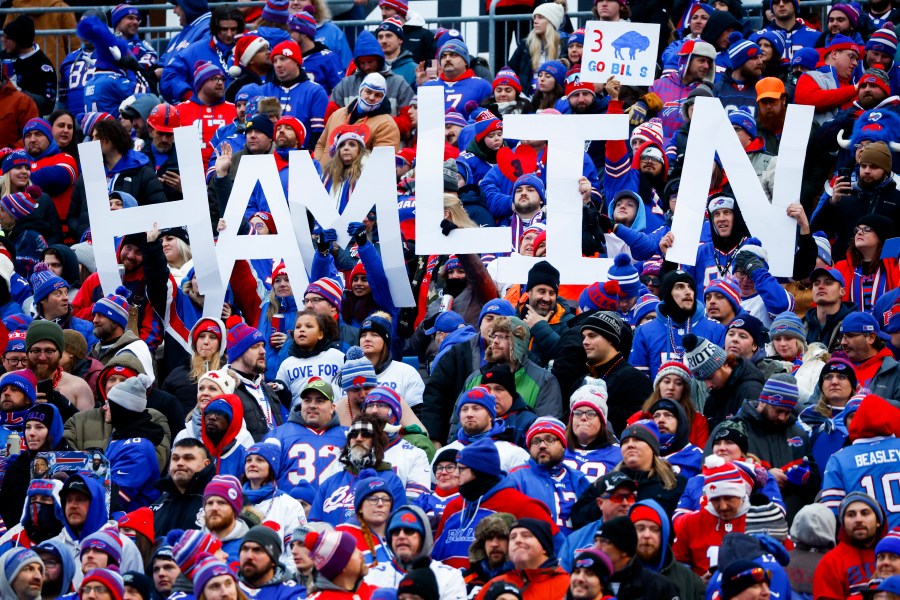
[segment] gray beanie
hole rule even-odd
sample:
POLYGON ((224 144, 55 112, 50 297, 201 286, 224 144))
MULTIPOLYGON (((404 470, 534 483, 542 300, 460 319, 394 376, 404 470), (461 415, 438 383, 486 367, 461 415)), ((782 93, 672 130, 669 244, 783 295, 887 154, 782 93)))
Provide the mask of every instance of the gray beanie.
POLYGON ((242 539, 241 543, 241 547, 248 542, 254 542, 260 546, 276 565, 280 565, 280 558, 282 551, 282 541, 278 532, 271 528, 265 525, 256 525, 249 529, 242 539))
POLYGON ((113 387, 108 394, 108 400, 115 403, 125 409, 135 412, 143 412, 147 406, 147 392, 152 384, 153 380, 150 376, 143 374, 138 374, 137 376, 129 378, 113 387))
POLYGON ((713 373, 725 364, 726 356, 724 349, 704 338, 691 334, 687 334, 681 339, 685 350, 685 362, 697 380, 706 380, 712 377, 713 373))
POLYGON ((837 524, 834 513, 825 505, 818 503, 814 503, 802 507, 795 516, 790 532, 792 539, 811 548, 824 549, 832 548, 835 544, 837 524))

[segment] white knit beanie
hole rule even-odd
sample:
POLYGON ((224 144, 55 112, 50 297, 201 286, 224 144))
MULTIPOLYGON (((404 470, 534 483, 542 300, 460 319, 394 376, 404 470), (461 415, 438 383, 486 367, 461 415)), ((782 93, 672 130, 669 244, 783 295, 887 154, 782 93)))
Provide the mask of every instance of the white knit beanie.
POLYGON ((608 393, 607 386, 604 380, 597 378, 585 377, 585 383, 573 393, 570 399, 570 412, 575 410, 576 407, 581 406, 590 407, 599 412, 604 423, 607 423, 608 407, 608 393))
POLYGON ((565 17, 565 8, 560 4, 553 2, 547 2, 536 7, 532 14, 535 15, 540 15, 547 19, 558 31, 565 17))
POLYGON ((224 367, 218 370, 205 372, 198 380, 198 386, 202 381, 207 380, 213 382, 221 388, 223 394, 233 394, 236 388, 236 381, 228 372, 228 367, 224 367))
POLYGON ((129 378, 113 387, 108 394, 108 400, 115 403, 125 409, 135 412, 143 412, 147 406, 147 391, 152 384, 153 379, 147 375, 143 374, 138 374, 137 376, 129 378))

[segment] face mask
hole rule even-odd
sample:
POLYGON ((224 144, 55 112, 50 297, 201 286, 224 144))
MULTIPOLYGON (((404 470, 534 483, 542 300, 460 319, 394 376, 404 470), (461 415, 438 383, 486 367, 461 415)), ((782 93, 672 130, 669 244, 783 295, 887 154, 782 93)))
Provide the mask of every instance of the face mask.
POLYGON ((358 98, 357 107, 357 111, 362 114, 368 113, 374 111, 382 105, 384 98, 380 101, 376 103, 370 103, 365 100, 361 94, 358 98))
POLYGON ((449 294, 455 298, 466 289, 467 285, 466 279, 448 279, 444 288, 445 293, 449 294))
POLYGON ((31 502, 29 518, 22 524, 30 539, 34 542, 41 542, 56 536, 62 529, 62 524, 56 516, 55 506, 52 504, 45 504, 32 500, 31 502))

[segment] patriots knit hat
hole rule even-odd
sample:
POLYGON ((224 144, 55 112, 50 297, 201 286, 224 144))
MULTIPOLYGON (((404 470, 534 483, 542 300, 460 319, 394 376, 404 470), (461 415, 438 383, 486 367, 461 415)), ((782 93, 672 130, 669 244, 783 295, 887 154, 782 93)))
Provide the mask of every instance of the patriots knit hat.
POLYGON ((761 54, 761 49, 757 44, 748 40, 742 39, 731 44, 727 51, 733 69, 738 69, 751 59, 761 54))
POLYGON ((387 386, 377 386, 368 392, 362 404, 363 410, 370 404, 379 403, 386 403, 390 408, 391 414, 390 423, 394 425, 399 425, 403 411, 401 398, 393 389, 387 386))
POLYGON ((23 138, 29 133, 33 131, 37 131, 44 135, 47 139, 51 141, 53 140, 51 126, 49 122, 41 118, 33 118, 27 121, 23 129, 22 136, 23 138))
POLYGON ((254 455, 259 456, 265 460, 269 466, 271 474, 277 476, 280 467, 281 446, 274 437, 271 441, 259 442, 252 445, 247 449, 246 454, 247 457, 254 455))
POLYGON ((224 77, 225 73, 220 66, 215 65, 210 62, 197 61, 194 66, 193 77, 193 89, 195 94, 198 94, 206 82, 210 79, 216 76, 220 76, 224 77))
POLYGON ((528 429, 526 433, 526 445, 530 446, 533 438, 537 435, 547 433, 551 434, 558 438, 562 443, 563 447, 567 447, 566 432, 566 425, 554 417, 545 416, 537 418, 528 429))
POLYGON ((821 59, 819 54, 815 48, 800 48, 794 52, 791 62, 791 68, 798 66, 813 70, 821 59))
POLYGON ((206 552, 202 552, 197 557, 197 563, 193 571, 193 589, 194 597, 198 598, 202 595, 207 584, 214 578, 227 575, 234 579, 237 585, 237 579, 234 573, 225 562, 219 560, 206 552))
POLYGON ((235 79, 241 75, 242 67, 247 67, 254 56, 260 51, 269 47, 269 42, 261 36, 250 34, 246 34, 237 38, 233 52, 234 62, 233 66, 228 69, 228 74, 235 79))
POLYGON ((771 340, 778 336, 787 336, 795 338, 805 343, 806 339, 806 334, 803 327, 803 324, 799 317, 792 311, 786 311, 777 315, 774 319, 769 329, 769 336, 771 340))
POLYGON ((2 174, 5 174, 16 167, 22 166, 26 166, 31 170, 31 158, 24 150, 18 149, 20 150, 15 150, 9 153, 3 158, 2 165, 2 174))
POLYGON ((469 52, 465 44, 461 39, 451 38, 440 47, 438 54, 438 59, 444 54, 448 52, 458 55, 463 59, 468 68, 471 59, 470 58, 469 52))
POLYGON ((728 330, 735 329, 739 329, 749 333, 757 347, 761 347, 765 344, 764 327, 760 320, 748 313, 742 313, 730 323, 727 328, 728 330))
POLYGON ((253 542, 259 545, 276 565, 280 565, 283 543, 282 538, 276 530, 266 524, 262 524, 251 527, 244 536, 241 541, 241 547, 247 542, 253 542))
POLYGON ((553 537, 549 522, 545 520, 532 518, 521 518, 510 524, 510 532, 515 529, 523 528, 529 531, 539 542, 542 548, 549 558, 553 558, 555 555, 553 537))
POLYGON ((301 12, 291 15, 289 21, 289 29, 302 35, 309 37, 310 39, 314 39, 317 28, 317 23, 315 17, 307 11, 301 11, 301 12))
POLYGON ((113 402, 119 406, 133 412, 141 412, 145 410, 147 406, 147 395, 153 380, 150 376, 141 373, 134 377, 130 377, 124 381, 116 385, 109 391, 107 395, 109 402, 113 402))
POLYGON ((623 442, 627 439, 632 437, 644 442, 651 448, 657 457, 660 453, 659 429, 655 422, 650 419, 641 419, 626 427, 619 439, 623 442))
POLYGON ((270 54, 270 59, 274 59, 275 56, 283 56, 289 58, 302 66, 302 52, 298 44, 292 40, 286 40, 275 45, 270 54))
POLYGON ((194 572, 201 558, 204 553, 214 553, 221 549, 223 543, 210 532, 203 532, 199 530, 191 529, 186 531, 174 530, 167 534, 167 541, 171 543, 171 552, 172 560, 176 563, 183 574, 190 579, 194 577, 194 572))
POLYGON ((86 550, 91 549, 99 550, 105 553, 109 556, 109 562, 118 567, 121 563, 123 547, 123 543, 117 532, 110 529, 100 529, 100 530, 84 538, 80 545, 80 553, 83 554, 86 550))
POLYGON ((215 475, 206 486, 203 493, 203 501, 212 496, 216 496, 222 498, 231 506, 234 511, 235 516, 239 515, 243 506, 243 496, 240 481, 235 477, 231 475, 215 475))
POLYGON ((679 377, 684 381, 685 385, 689 385, 692 379, 691 372, 685 364, 679 361, 669 361, 664 363, 660 366, 653 383, 654 389, 658 387, 663 378, 669 375, 674 375, 679 377))
POLYGON ((363 501, 369 496, 379 492, 384 492, 393 498, 387 481, 383 478, 373 469, 363 469, 360 473, 354 488, 354 495, 353 500, 354 508, 354 512, 358 514, 361 510, 363 501))
POLYGON ((7 386, 12 386, 23 392, 33 405, 36 401, 36 392, 37 380, 33 372, 27 369, 23 369, 16 371, 8 372, 0 376, 0 390, 7 386))
POLYGON ((30 281, 32 289, 34 290, 33 299, 34 304, 37 305, 53 292, 61 288, 68 288, 69 284, 64 280, 51 271, 45 262, 40 262, 35 265, 30 281))
POLYGON ((485 475, 495 477, 503 477, 505 474, 501 467, 499 453, 494 442, 491 438, 485 437, 461 449, 458 453, 456 459, 457 463, 485 475))
POLYGON ((233 361, 244 354, 251 347, 256 344, 264 341, 264 336, 259 330, 243 322, 239 322, 228 330, 227 337, 227 346, 229 353, 229 358, 233 361))
POLYGON ((596 96, 596 90, 593 83, 582 80, 579 68, 576 66, 568 71, 567 74, 565 90, 565 94, 567 98, 576 92, 585 91, 595 96, 596 96))
POLYGON ((81 591, 86 586, 92 583, 99 583, 105 586, 110 592, 114 600, 123 600, 125 592, 123 579, 117 571, 111 569, 99 568, 88 572, 83 579, 79 588, 79 596, 81 591))
POLYGON ((829 13, 835 11, 839 11, 845 14, 850 22, 853 30, 857 30, 859 25, 860 11, 850 3, 839 3, 833 5, 829 11, 829 13))
POLYGON ((566 68, 564 64, 556 60, 549 60, 541 64, 538 70, 538 74, 545 72, 551 75, 558 86, 565 87, 566 83, 566 68))
POLYGON ((31 564, 38 564, 44 567, 43 562, 37 553, 30 548, 20 547, 13 547, 0 557, 0 561, 6 581, 10 587, 12 582, 19 574, 23 568, 31 564))
POLYGON ((349 348, 345 356, 345 362, 341 370, 341 384, 343 391, 345 391, 356 388, 369 387, 373 387, 377 385, 376 373, 372 364, 364 355, 362 349, 358 346, 354 346, 349 348))
POLYGON ((533 10, 532 15, 540 15, 547 19, 552 26, 557 30, 560 28, 565 17, 565 8, 560 4, 553 2, 549 2, 539 5, 533 10))
POLYGON ((634 298, 640 293, 641 285, 639 273, 633 265, 630 256, 625 253, 619 253, 614 260, 614 264, 609 270, 608 275, 610 280, 618 281, 620 287, 624 298, 634 298))
POLYGON ((402 40, 404 39, 403 23, 398 17, 391 17, 382 22, 376 29, 376 37, 378 33, 383 31, 391 33, 395 35, 402 40))
POLYGON ((623 339, 624 329, 628 325, 617 315, 610 311, 600 311, 591 315, 581 327, 581 331, 589 330, 597 333, 604 337, 616 350, 621 352, 623 339))
POLYGON ((124 295, 117 293, 121 290, 128 291, 123 288, 118 288, 115 294, 110 294, 102 298, 95 303, 92 309, 92 314, 99 314, 106 317, 123 328, 127 328, 130 310, 130 306, 124 295))
POLYGON ((521 82, 517 74, 509 66, 505 66, 499 70, 492 83, 492 89, 495 89, 499 86, 508 86, 513 88, 517 93, 522 94, 522 87, 521 82))
POLYGON ((475 139, 480 142, 484 140, 489 134, 495 131, 502 131, 503 127, 502 122, 499 118, 489 111, 486 110, 479 114, 475 121, 475 139))
POLYGON ((708 340, 691 333, 686 335, 681 339, 685 350, 685 357, 686 363, 697 380, 704 381, 712 377, 713 373, 725 364, 726 356, 724 349, 708 340))
POLYGON ((26 331, 26 350, 30 350, 35 343, 45 340, 51 341, 57 348, 62 353, 65 347, 65 340, 62 329, 56 322, 40 319, 31 321, 26 331))
POLYGON ((834 357, 826 362, 820 373, 819 380, 820 389, 824 383, 825 376, 831 373, 838 373, 846 376, 851 385, 851 389, 855 390, 858 384, 858 380, 854 366, 846 359, 839 357, 834 357))
POLYGON ((773 406, 791 410, 795 409, 799 398, 799 390, 796 380, 793 376, 782 373, 778 373, 773 375, 766 381, 760 394, 760 401, 773 406))
POLYGON ((894 30, 893 23, 888 21, 879 29, 872 33, 865 45, 865 51, 873 50, 887 54, 892 57, 896 54, 898 43, 898 38, 897 34, 894 30))
POLYGON ((496 398, 485 387, 477 386, 461 393, 457 401, 457 418, 460 411, 465 404, 476 404, 481 406, 487 410, 490 414, 492 419, 496 419, 496 398))
POLYGON ((750 137, 755 139, 757 131, 756 123, 753 116, 746 110, 739 109, 731 111, 728 115, 729 120, 732 125, 739 127, 745 131, 750 137))
POLYGON ((619 299, 626 297, 622 290, 619 282, 611 280, 604 282, 596 282, 590 285, 583 290, 579 297, 578 307, 581 312, 594 311, 592 310, 615 311, 618 306, 619 299))
POLYGON ((608 400, 609 396, 607 386, 604 380, 587 376, 583 385, 576 389, 572 394, 569 401, 570 409, 570 414, 578 408, 588 408, 597 411, 600 415, 603 422, 607 423, 608 407, 608 400))
POLYGON ((378 7, 390 7, 396 10, 401 16, 406 17, 408 13, 409 8, 408 4, 408 0, 379 0, 378 7))
POLYGON ((125 17, 130 15, 137 16, 139 15, 137 8, 128 4, 119 4, 111 10, 111 21, 113 29, 115 29, 120 21, 125 17))
POLYGON ((489 314, 496 316, 503 316, 510 317, 515 316, 516 312, 513 306, 508 300, 501 298, 490 300, 490 301, 484 304, 480 312, 478 320, 478 325, 480 328, 480 325, 485 316, 489 314))
POLYGON ((612 562, 608 555, 598 549, 590 547, 579 552, 574 558, 573 569, 587 569, 597 576, 603 584, 608 583, 614 570, 612 562))
POLYGON ((634 556, 637 548, 637 534, 634 524, 628 516, 622 516, 608 520, 604 520, 598 528, 594 537, 599 537, 608 541, 618 549, 629 556, 634 556))
POLYGON ((310 551, 310 556, 316 569, 325 579, 330 581, 337 577, 346 567, 356 548, 356 540, 350 533, 343 531, 335 531, 331 530, 320 533, 315 531, 308 532, 302 543, 310 551))
POLYGON ((741 498, 749 496, 752 489, 752 483, 749 479, 749 475, 733 463, 726 463, 722 457, 715 455, 711 455, 706 458, 703 469, 704 481, 703 492, 709 500, 724 496, 729 496, 741 498))
POLYGON ((277 23, 283 24, 287 24, 289 19, 289 0, 267 0, 265 6, 262 10, 261 18, 267 20, 277 23))
POLYGON ((343 290, 343 284, 335 279, 327 277, 323 277, 309 284, 304 293, 304 297, 310 294, 318 294, 338 310, 341 310, 343 290))
POLYGON ((0 205, 15 221, 20 221, 28 216, 34 211, 36 204, 28 193, 20 192, 7 195, 0 198, 0 205))
POLYGON ((708 286, 704 289, 704 299, 710 292, 716 292, 722 295, 729 303, 732 307, 735 314, 739 313, 741 309, 740 305, 741 301, 740 297, 739 286, 735 278, 728 274, 726 277, 712 280, 708 286))
POLYGON ((900 528, 895 527, 888 532, 877 544, 875 548, 875 555, 877 555, 886 552, 900 556, 900 528))

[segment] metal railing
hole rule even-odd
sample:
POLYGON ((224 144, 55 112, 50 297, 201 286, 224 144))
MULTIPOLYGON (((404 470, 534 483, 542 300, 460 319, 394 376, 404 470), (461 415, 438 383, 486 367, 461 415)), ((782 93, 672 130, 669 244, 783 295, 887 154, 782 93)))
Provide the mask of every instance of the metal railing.
MULTIPOLYGON (((496 53, 496 43, 499 24, 503 29, 504 38, 508 39, 508 28, 524 21, 531 21, 531 14, 513 15, 496 15, 496 7, 500 0, 493 0, 488 15, 437 17, 424 19, 426 26, 463 29, 476 35, 464 35, 474 54, 486 56, 492 73, 498 68, 496 53), (485 31, 481 24, 489 24, 485 31)), ((113 5, 25 8, 0 8, 0 23, 10 14, 84 13, 89 10, 97 10, 108 14, 113 5)), ((154 47, 163 50, 170 35, 181 30, 181 26, 146 26, 139 30, 154 47)), ((350 30, 366 29, 373 30, 382 22, 367 20, 332 21, 341 29, 350 30)), ((825 23, 827 7, 833 4, 832 0, 801 0, 801 8, 818 8, 821 13, 821 22, 825 23)), ((76 31, 69 29, 50 29, 36 31, 36 38, 52 36, 76 36, 76 31)), ((567 12, 567 18, 576 20, 575 27, 579 27, 592 18, 592 13, 588 11, 567 12)), ((763 1, 743 2, 743 7, 750 16, 762 17, 763 1)), ((173 4, 161 3, 137 6, 141 12, 167 11, 175 8, 173 4)), ((230 4, 245 7, 265 6, 265 0, 251 0, 234 3, 220 2, 208 4, 211 8, 230 4)), ((56 65, 60 64, 64 56, 49 57, 56 65)))

